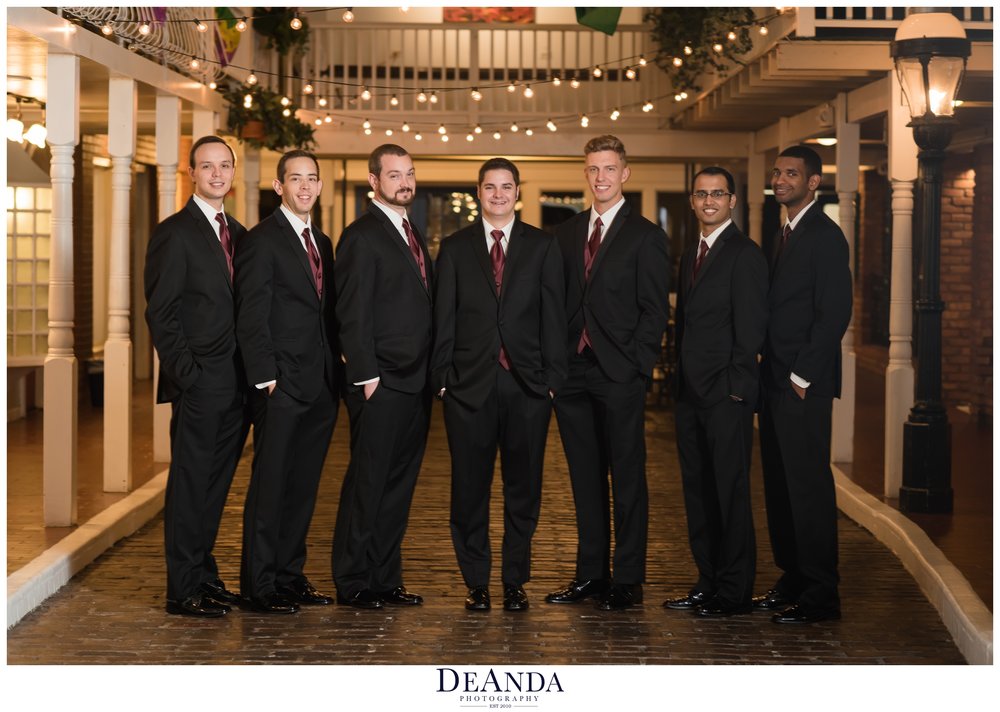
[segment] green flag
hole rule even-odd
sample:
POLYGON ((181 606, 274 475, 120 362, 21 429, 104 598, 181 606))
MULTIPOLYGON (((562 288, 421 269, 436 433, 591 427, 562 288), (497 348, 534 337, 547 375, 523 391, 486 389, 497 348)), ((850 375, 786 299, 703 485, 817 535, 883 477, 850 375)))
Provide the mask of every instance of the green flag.
POLYGON ((578 7, 575 9, 578 23, 592 28, 611 36, 615 33, 621 12, 621 8, 609 7, 584 8, 578 7))

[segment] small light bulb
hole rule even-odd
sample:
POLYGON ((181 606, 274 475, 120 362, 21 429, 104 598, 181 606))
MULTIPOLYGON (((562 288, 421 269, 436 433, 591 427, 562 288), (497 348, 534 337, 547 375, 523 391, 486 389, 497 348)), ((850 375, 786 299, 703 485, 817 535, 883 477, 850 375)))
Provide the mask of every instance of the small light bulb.
POLYGON ((101 31, 105 36, 109 36, 114 32, 110 24, 106 23, 101 27, 101 31))
POLYGON ((404 122, 404 123, 401 128, 401 129, 404 133, 408 133, 410 131, 410 127, 409 124, 404 122))
POLYGON ((730 41, 734 41, 738 38, 736 32, 731 30, 732 31, 729 31, 727 35, 727 39, 730 41))
POLYGON ((610 115, 610 119, 615 122, 620 116, 620 111, 616 108, 614 109, 613 109, 610 115))
POLYGON ((303 89, 303 93, 308 94, 312 94, 314 91, 314 87, 312 83, 308 82, 304 85, 303 89))
POLYGON ((447 142, 451 139, 450 138, 447 134, 442 134, 441 137, 441 141, 443 142, 447 142))
POLYGON ((554 122, 550 119, 547 120, 546 126, 549 130, 553 132, 557 131, 557 127, 554 122))
POLYGON ((372 134, 372 130, 369 128, 365 128, 364 131, 365 135, 370 135, 372 134))
POLYGON ((723 45, 720 43, 715 43, 712 47, 713 51, 717 53, 721 53, 723 50, 723 45))
POLYGON ((323 120, 325 124, 326 123, 331 123, 333 118, 329 115, 331 114, 326 114, 323 120))
POLYGON ((360 96, 362 100, 367 101, 371 99, 371 92, 365 86, 362 91, 360 96))
POLYGON ((316 126, 321 126, 323 122, 324 121, 320 118, 316 118, 314 122, 316 126))
POLYGON ((581 116, 581 118, 580 123, 581 127, 586 128, 589 126, 589 119, 586 114, 585 114, 581 116))
POLYGON ((634 80, 636 77, 636 73, 634 69, 630 67, 626 70, 625 74, 626 78, 630 80, 634 80))
POLYGON ((250 85, 254 85, 258 83, 258 79, 252 69, 245 82, 250 85))
POLYGON ((758 30, 759 34, 763 36, 767 36, 769 31, 766 25, 761 25, 758 30))
POLYGON ((317 102, 320 107, 325 107, 328 105, 328 101, 326 97, 320 97, 317 102))
POLYGON ((385 131, 385 135, 388 136, 392 136, 394 132, 393 133, 393 129, 389 128, 388 127, 385 131))
POLYGON ((510 131, 513 133, 517 133, 519 130, 518 124, 514 123, 510 126, 510 131))
POLYGON ((643 111, 647 113, 651 112, 654 108, 654 104, 650 101, 647 100, 644 104, 642 108, 643 111))
POLYGON ((680 92, 681 99, 683 100, 688 98, 688 93, 685 91, 681 91, 683 92, 680 92))
POLYGON ((208 28, 206 24, 200 20, 194 20, 198 31, 203 33, 207 31, 208 28))
POLYGON ((414 139, 417 141, 421 141, 422 139, 422 134, 419 132, 418 132, 414 135, 414 139))
POLYGON ((290 117, 292 112, 289 108, 286 108, 282 111, 282 115, 287 118, 288 117, 290 117))
POLYGON ((526 85, 523 91, 523 96, 530 99, 534 96, 534 92, 530 85, 526 85))
POLYGON ((215 81, 211 81, 208 86, 210 90, 216 90, 218 86, 216 82, 215 81))
POLYGON ((474 131, 475 134, 480 134, 484 131, 483 130, 479 124, 477 124, 473 131, 474 131))
POLYGON ((692 55, 693 51, 691 47, 686 45, 683 49, 684 54, 689 56, 692 55))
POLYGON ((303 25, 303 24, 297 13, 296 13, 290 22, 291 29, 296 30, 301 30, 303 25))
POLYGON ((474 136, 472 133, 468 133, 466 137, 467 142, 471 142, 474 141, 474 136))
POLYGON ((438 103, 439 100, 437 95, 436 92, 432 91, 429 98, 430 103, 434 104, 438 103))
POLYGON ((527 128, 524 132, 526 136, 533 136, 534 132, 531 128, 527 128))
POLYGON ((473 88, 470 95, 473 100, 478 102, 482 100, 482 94, 477 88, 473 88))
POLYGON ((499 131, 495 131, 497 132, 494 132, 493 137, 495 140, 499 140, 501 138, 501 134, 499 131))
POLYGON ((674 67, 681 67, 683 64, 683 59, 680 57, 674 57, 672 61, 674 67))
POLYGON ((196 69, 201 65, 196 57, 192 56, 189 65, 191 69, 196 69))
POLYGON ((576 89, 580 88, 580 83, 578 79, 574 76, 570 83, 571 88, 576 89))
POLYGON ((363 128, 368 129, 371 127, 371 122, 367 119, 365 119, 362 124, 363 128))
POLYGON ((444 135, 447 133, 447 130, 443 124, 442 123, 439 127, 438 132, 439 134, 444 135))
POLYGON ((235 28, 238 32, 242 32, 246 31, 247 27, 248 27, 246 19, 248 18, 244 17, 239 20, 235 23, 235 28))
POLYGON ((423 90, 421 90, 419 94, 417 96, 417 101, 421 103, 425 103, 427 100, 427 96, 423 90))
POLYGON ((512 80, 507 87, 508 94, 509 93, 514 93, 516 90, 516 85, 512 80))
POLYGON ((593 75, 595 78, 599 78, 603 75, 603 71, 600 66, 596 66, 593 70, 593 75))
POLYGON ((560 86, 561 84, 561 80, 559 76, 554 76, 552 82, 553 86, 560 86))
POLYGON ((389 104, 394 107, 399 105, 399 101, 398 97, 394 94, 390 99, 389 104))
POLYGON ((284 96, 282 96, 280 100, 280 104, 284 107, 287 107, 291 103, 289 98, 284 96))
POLYGON ((146 23, 142 23, 139 29, 140 34, 144 36, 148 36, 151 32, 150 24, 146 23))
POLYGON ((639 60, 638 61, 639 65, 643 67, 647 65, 647 61, 644 56, 640 56, 639 60))
POLYGON ((675 101, 678 102, 682 101, 682 98, 680 94, 678 93, 679 94, 675 94, 675 101))
POLYGON ((347 23, 351 23, 355 18, 354 13, 349 9, 342 14, 342 18, 343 22, 347 23))

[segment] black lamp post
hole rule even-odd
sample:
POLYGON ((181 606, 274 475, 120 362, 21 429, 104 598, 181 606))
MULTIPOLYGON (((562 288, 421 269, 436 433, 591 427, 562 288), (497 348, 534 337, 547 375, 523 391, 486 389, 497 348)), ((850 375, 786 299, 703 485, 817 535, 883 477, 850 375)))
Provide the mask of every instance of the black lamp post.
POLYGON ((972 48, 959 21, 947 12, 917 12, 908 16, 900 26, 891 45, 891 52, 910 112, 915 141, 919 148, 918 173, 921 195, 919 294, 915 307, 917 334, 917 364, 914 405, 904 426, 903 483, 899 494, 901 510, 915 512, 950 512, 952 508, 950 426, 941 397, 941 316, 944 306, 940 296, 940 235, 942 164, 955 124, 953 103, 972 48))

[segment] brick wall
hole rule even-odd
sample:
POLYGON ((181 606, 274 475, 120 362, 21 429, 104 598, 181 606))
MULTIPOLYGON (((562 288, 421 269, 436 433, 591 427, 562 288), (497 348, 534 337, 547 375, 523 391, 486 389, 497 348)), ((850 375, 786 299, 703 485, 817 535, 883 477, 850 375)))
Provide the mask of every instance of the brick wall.
POLYGON ((891 228, 890 186, 886 177, 873 170, 867 170, 862 175, 858 208, 860 212, 857 269, 855 277, 854 298, 856 341, 857 345, 868 345, 888 350, 888 308, 891 249, 887 249, 887 237, 891 228))
POLYGON ((971 370, 972 406, 981 417, 992 418, 992 336, 993 318, 992 301, 993 233, 992 210, 993 188, 993 144, 989 143, 977 147, 973 155, 973 166, 975 173, 975 191, 973 200, 972 273, 973 292, 972 357, 971 370))
POLYGON ((945 304, 945 310, 942 316, 942 397, 947 405, 970 405, 973 401, 978 379, 974 369, 974 345, 981 340, 977 327, 979 319, 974 310, 975 285, 973 247, 973 208, 976 189, 975 157, 973 153, 950 155, 945 161, 942 186, 941 217, 941 297, 945 304))

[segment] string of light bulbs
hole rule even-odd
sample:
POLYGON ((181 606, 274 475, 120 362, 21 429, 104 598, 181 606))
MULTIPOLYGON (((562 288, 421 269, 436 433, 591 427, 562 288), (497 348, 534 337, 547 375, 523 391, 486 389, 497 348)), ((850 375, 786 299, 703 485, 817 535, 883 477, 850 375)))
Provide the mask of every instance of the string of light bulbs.
MULTIPOLYGON (((141 22, 138 32, 145 37, 151 34, 153 24, 180 24, 193 23, 199 32, 207 32, 209 24, 232 23, 232 18, 201 18, 194 17, 185 19, 179 18, 164 18, 153 23, 145 21, 141 22)), ((351 23, 355 18, 352 7, 339 6, 322 8, 300 9, 293 12, 293 16, 289 22, 290 29, 298 31, 304 27, 300 16, 315 13, 343 9, 342 22, 351 23)), ((283 16, 286 12, 276 12, 262 13, 251 15, 244 15, 237 19, 233 27, 239 32, 245 32, 249 26, 248 22, 261 18, 283 16)), ((123 23, 136 24, 130 21, 107 19, 100 26, 101 33, 106 36, 111 36, 116 32, 113 25, 123 23)))

